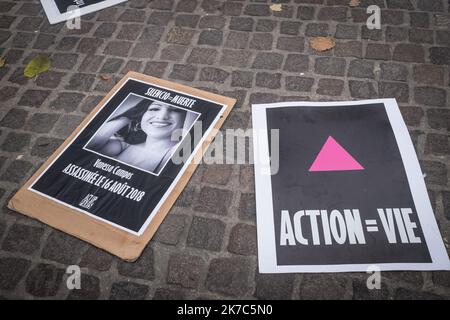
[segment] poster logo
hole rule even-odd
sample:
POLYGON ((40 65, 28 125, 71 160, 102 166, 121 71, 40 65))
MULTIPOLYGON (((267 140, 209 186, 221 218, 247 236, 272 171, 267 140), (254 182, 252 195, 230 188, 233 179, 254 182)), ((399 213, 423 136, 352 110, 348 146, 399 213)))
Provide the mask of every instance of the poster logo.
POLYGON ((345 171, 364 170, 364 167, 349 154, 333 137, 329 136, 326 142, 319 153, 309 170, 310 172, 333 171, 345 171))

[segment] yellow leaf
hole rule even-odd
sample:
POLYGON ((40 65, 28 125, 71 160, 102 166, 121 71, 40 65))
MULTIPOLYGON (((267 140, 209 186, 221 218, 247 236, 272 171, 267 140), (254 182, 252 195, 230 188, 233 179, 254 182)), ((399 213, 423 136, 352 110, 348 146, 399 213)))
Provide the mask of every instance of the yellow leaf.
POLYGON ((108 81, 111 77, 110 75, 103 74, 99 76, 101 77, 100 78, 104 81, 108 81))
POLYGON ((277 12, 281 12, 282 10, 282 5, 280 4, 274 4, 270 6, 270 9, 273 11, 277 12))
POLYGON ((4 67, 6 63, 6 60, 5 59, 0 57, 0 68, 4 67))
POLYGON ((24 72, 24 76, 29 78, 33 78, 37 76, 39 74, 45 72, 49 70, 51 66, 51 61, 47 56, 40 54, 39 54, 31 60, 27 65, 25 68, 24 72))
POLYGON ((331 49, 335 47, 335 40, 329 37, 317 37, 312 39, 311 39, 310 43, 312 48, 315 50, 319 52, 323 52, 331 49))
POLYGON ((356 7, 360 5, 361 1, 359 0, 351 0, 349 4, 350 7, 356 7))

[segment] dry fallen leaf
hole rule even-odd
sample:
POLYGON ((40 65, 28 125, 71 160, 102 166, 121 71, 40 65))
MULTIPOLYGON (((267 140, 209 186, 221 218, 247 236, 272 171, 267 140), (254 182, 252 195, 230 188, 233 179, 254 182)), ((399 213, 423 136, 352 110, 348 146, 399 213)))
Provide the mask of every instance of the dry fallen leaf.
POLYGON ((356 7, 360 5, 361 3, 361 1, 359 0, 351 0, 349 4, 350 7, 356 7))
POLYGON ((314 38, 310 41, 311 47, 315 50, 319 52, 323 52, 331 49, 335 47, 335 40, 329 37, 317 37, 315 38, 314 38))
POLYGON ((110 75, 102 74, 101 73, 100 77, 103 81, 107 81, 111 78, 110 75))
POLYGON ((6 60, 5 59, 0 57, 0 68, 4 67, 6 63, 6 60))
POLYGON ((275 12, 281 12, 282 10, 282 5, 280 4, 274 4, 270 6, 270 9, 275 12))

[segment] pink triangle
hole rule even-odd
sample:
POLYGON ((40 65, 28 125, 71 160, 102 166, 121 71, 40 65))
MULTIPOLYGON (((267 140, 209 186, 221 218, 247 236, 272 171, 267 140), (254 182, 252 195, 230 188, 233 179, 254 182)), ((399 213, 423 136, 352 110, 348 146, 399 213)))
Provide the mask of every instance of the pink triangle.
POLYGON ((365 169, 338 143, 336 141, 333 137, 329 136, 326 142, 319 153, 314 162, 308 172, 331 171, 344 171, 361 170, 365 169))

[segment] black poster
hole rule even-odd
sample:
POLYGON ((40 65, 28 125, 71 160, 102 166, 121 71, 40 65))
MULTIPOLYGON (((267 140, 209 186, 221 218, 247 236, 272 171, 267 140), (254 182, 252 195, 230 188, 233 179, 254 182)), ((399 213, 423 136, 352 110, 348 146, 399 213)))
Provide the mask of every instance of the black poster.
MULTIPOLYGON (((310 271, 361 271, 372 265, 378 265, 382 269, 415 268, 448 267, 448 258, 440 237, 414 150, 395 101, 386 100, 362 103, 320 104, 290 104, 253 106, 254 128, 267 129, 267 152, 270 157, 271 175, 262 175, 256 158, 258 232, 260 254, 266 244, 269 231, 273 240, 269 264, 260 256, 260 268, 271 272, 310 271)), ((262 145, 254 145, 260 152, 262 145)), ((265 153, 255 152, 259 156, 265 153)))
POLYGON ((31 190, 126 231, 138 235, 142 234, 149 222, 192 159, 193 151, 200 147, 208 130, 212 128, 220 117, 224 106, 198 97, 134 79, 128 79, 121 88, 117 90, 85 127, 78 134, 59 157, 49 166, 30 188, 31 190))

